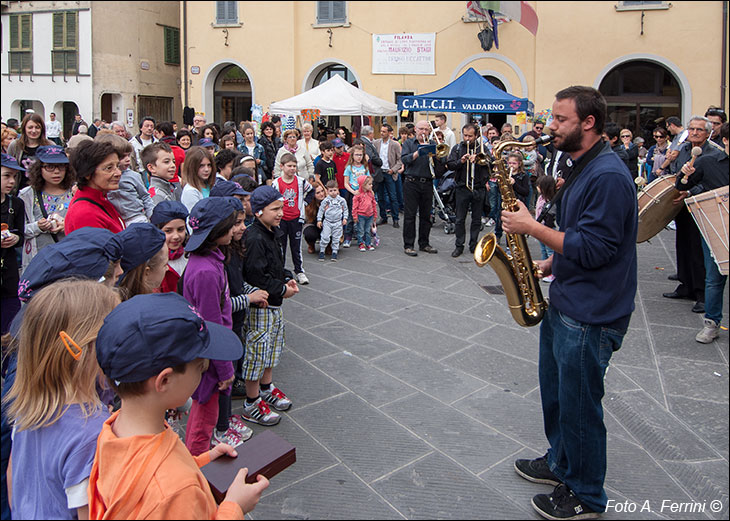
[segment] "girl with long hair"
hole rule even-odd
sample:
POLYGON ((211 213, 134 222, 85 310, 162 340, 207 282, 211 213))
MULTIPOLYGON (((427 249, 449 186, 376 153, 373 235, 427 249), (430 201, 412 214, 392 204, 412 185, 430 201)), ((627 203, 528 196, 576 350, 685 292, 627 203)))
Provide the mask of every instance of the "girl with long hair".
POLYGON ((214 154, 208 149, 203 147, 195 146, 188 149, 182 171, 183 187, 180 200, 190 212, 197 202, 205 198, 209 197, 211 189, 215 183, 215 177, 214 173, 215 163, 214 154))
MULTIPOLYGON (((44 119, 39 114, 33 113, 25 116, 22 121, 20 127, 20 137, 9 144, 7 152, 11 156, 15 157, 19 164, 27 170, 30 165, 35 159, 37 149, 41 146, 50 146, 55 144, 47 139, 44 119)), ((19 190, 24 188, 28 183, 27 175, 20 177, 19 190)))

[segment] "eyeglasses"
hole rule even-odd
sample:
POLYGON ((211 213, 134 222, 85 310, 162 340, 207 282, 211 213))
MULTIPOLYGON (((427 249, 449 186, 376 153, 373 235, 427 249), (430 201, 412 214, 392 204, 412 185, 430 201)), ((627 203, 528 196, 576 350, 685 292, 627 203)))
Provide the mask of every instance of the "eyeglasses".
POLYGON ((66 169, 66 165, 62 164, 44 164, 43 166, 42 164, 42 169, 49 172, 60 171, 65 171, 66 169))
POLYGON ((664 136, 660 134, 657 134, 652 136, 656 139, 664 138, 664 136))
POLYGON ((723 114, 724 116, 724 112, 722 110, 718 109, 708 109, 705 115, 718 116, 722 117, 723 114))
POLYGON ((631 138, 631 135, 625 134, 620 136, 622 138, 631 138))
POLYGON ((117 164, 110 164, 100 169, 104 174, 111 175, 115 173, 116 171, 120 171, 117 164))

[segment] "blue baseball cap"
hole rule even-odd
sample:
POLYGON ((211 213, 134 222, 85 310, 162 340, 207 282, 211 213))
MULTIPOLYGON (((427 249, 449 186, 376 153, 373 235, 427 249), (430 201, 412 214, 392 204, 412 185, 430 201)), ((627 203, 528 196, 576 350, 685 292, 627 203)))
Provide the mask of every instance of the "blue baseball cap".
POLYGON ((251 196, 250 202, 252 211, 255 216, 258 212, 273 202, 279 200, 284 200, 282 194, 276 189, 269 185, 261 185, 254 190, 251 196))
POLYGON ((336 147, 342 147, 345 145, 341 138, 335 138, 332 142, 333 146, 336 147))
POLYGON ((197 145, 201 147, 210 148, 212 148, 216 146, 214 142, 209 138, 203 138, 198 141, 197 145))
POLYGON ((47 164, 68 164, 69 160, 63 148, 55 145, 49 146, 39 146, 36 152, 36 159, 47 164))
POLYGON ((117 236, 122 245, 122 253, 121 266, 125 274, 140 265, 148 261, 163 247, 166 238, 165 233, 151 223, 133 223, 117 234, 117 236))
POLYGON ((25 172, 26 169, 17 162, 16 158, 8 154, 2 152, 1 161, 1 166, 12 169, 25 172))
POLYGON ((117 306, 105 319, 96 339, 97 360, 105 375, 116 383, 140 382, 154 376, 167 367, 174 367, 200 358, 230 361, 241 358, 243 349, 240 339, 231 329, 203 319, 199 312, 183 297, 175 293, 166 293, 137 295, 117 306))
POLYGON ((243 211, 243 206, 240 200, 232 197, 208 197, 197 202, 191 211, 188 220, 188 226, 192 230, 192 234, 185 247, 185 251, 190 252, 199 248, 204 242, 212 230, 216 226, 237 211, 243 211))
POLYGON ((245 191, 238 183, 231 181, 219 179, 210 191, 210 197, 221 197, 238 195, 243 196, 250 195, 252 192, 245 191))
POLYGON ((99 280, 106 272, 110 263, 121 259, 123 248, 119 237, 107 229, 87 227, 83 227, 72 232, 61 241, 47 246, 40 250, 33 258, 22 274, 18 289, 18 295, 21 301, 29 301, 35 292, 47 285, 61 279, 68 277, 78 277, 99 280))
POLYGON ((165 200, 157 204, 154 209, 150 220, 152 224, 159 226, 176 219, 182 219, 184 222, 188 217, 189 213, 186 207, 181 202, 172 200, 165 200))

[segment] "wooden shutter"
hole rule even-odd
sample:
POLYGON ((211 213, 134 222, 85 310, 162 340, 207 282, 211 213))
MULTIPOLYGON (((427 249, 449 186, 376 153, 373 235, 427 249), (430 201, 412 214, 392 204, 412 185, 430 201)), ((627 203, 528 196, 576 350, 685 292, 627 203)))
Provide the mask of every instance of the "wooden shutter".
POLYGON ((53 13, 53 49, 63 49, 65 46, 64 30, 65 20, 65 13, 61 12, 57 13, 53 13))
POLYGON ((26 14, 21 16, 20 38, 21 36, 20 47, 24 50, 32 50, 32 19, 30 14, 26 14))
POLYGON ((216 24, 233 24, 238 23, 237 2, 235 1, 216 1, 216 24))
POLYGON ((10 15, 9 25, 10 27, 10 40, 9 44, 10 46, 10 50, 15 50, 20 47, 19 36, 19 15, 10 15))
POLYGON ((344 23, 346 20, 346 1, 317 1, 317 22, 322 24, 333 23, 344 23))
POLYGON ((346 22, 346 1, 333 1, 329 3, 333 4, 332 5, 332 22, 346 22))
POLYGON ((71 49, 78 50, 77 26, 77 22, 78 12, 66 12, 66 22, 65 26, 66 30, 66 40, 65 45, 67 49, 71 49))
POLYGON ((227 18, 226 18, 229 23, 238 23, 237 5, 237 1, 228 1, 224 3, 228 4, 227 5, 227 18))
POLYGON ((179 33, 179 29, 170 27, 164 27, 164 44, 165 64, 180 65, 180 52, 179 33))

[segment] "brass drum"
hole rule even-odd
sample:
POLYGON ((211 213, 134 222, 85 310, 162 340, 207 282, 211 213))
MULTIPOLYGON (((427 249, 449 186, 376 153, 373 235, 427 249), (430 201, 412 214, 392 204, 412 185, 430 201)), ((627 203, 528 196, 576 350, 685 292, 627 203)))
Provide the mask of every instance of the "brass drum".
POLYGON ((641 243, 651 239, 669 224, 684 206, 681 204, 673 204, 673 200, 680 195, 675 186, 677 175, 668 175, 657 178, 641 190, 638 195, 638 222, 637 243, 641 243))
POLYGON ((685 204, 696 222, 700 231, 712 254, 721 274, 726 275, 730 274, 729 263, 729 244, 728 244, 730 224, 728 204, 729 195, 729 188, 726 186, 721 188, 708 191, 693 197, 685 198, 685 204))

